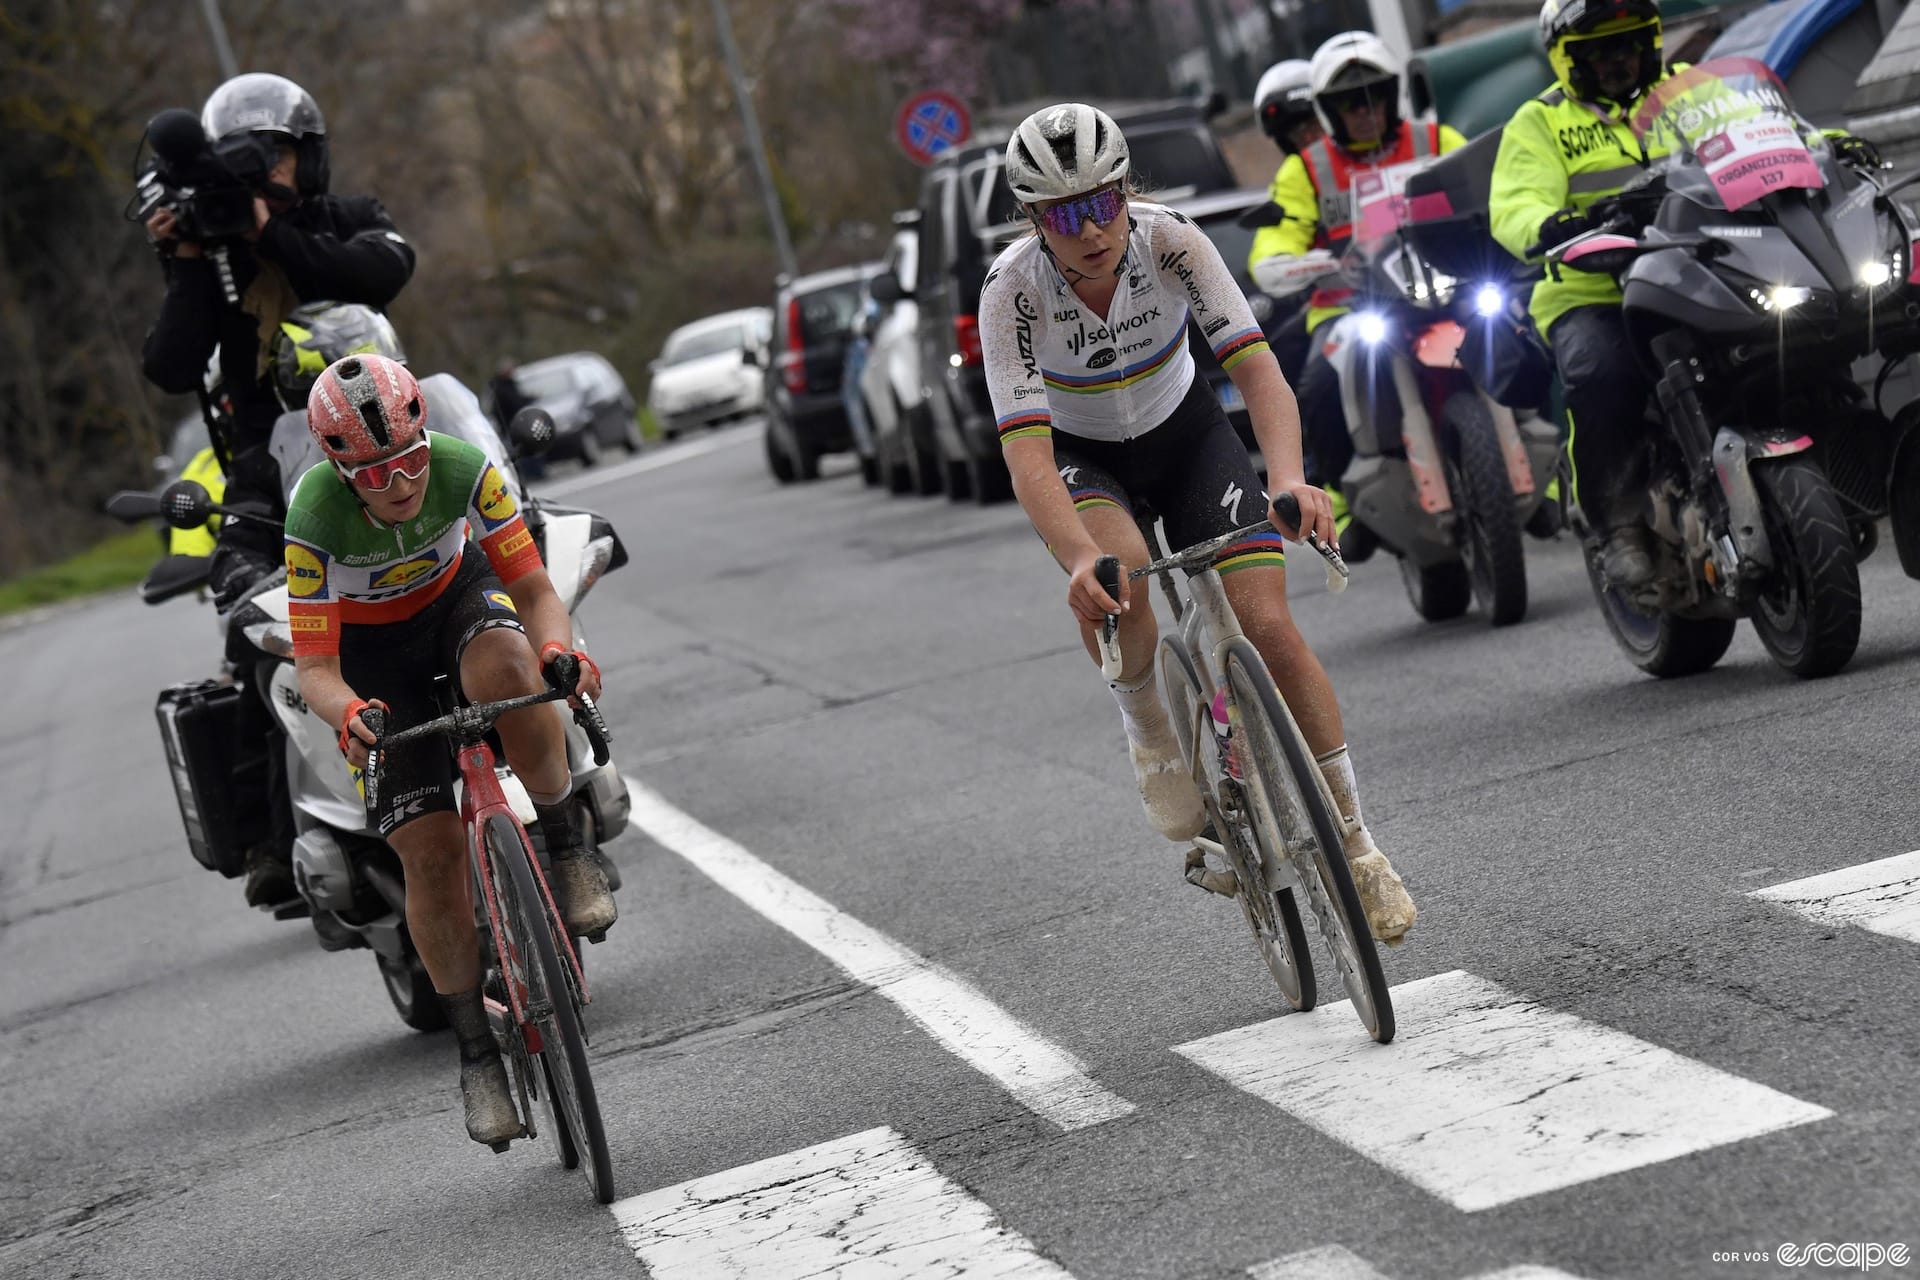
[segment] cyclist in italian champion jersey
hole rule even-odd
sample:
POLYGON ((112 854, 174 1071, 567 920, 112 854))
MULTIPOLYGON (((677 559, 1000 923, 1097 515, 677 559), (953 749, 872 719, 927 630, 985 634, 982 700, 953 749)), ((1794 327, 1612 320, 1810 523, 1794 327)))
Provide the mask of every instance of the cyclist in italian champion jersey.
POLYGON ((1320 763, 1345 828, 1345 849, 1374 934, 1389 944, 1401 941, 1417 914, 1406 890, 1363 824, 1338 706, 1327 677, 1290 618, 1285 588, 1283 536, 1301 536, 1278 522, 1246 451, 1195 366, 1186 341, 1191 320, 1245 399, 1273 486, 1298 500, 1303 525, 1331 544, 1336 535, 1329 497, 1304 481, 1296 401, 1228 269, 1204 233, 1181 213, 1136 198, 1128 186, 1129 152, 1120 131, 1106 114, 1084 104, 1062 104, 1028 116, 1007 144, 1006 179, 1035 231, 1003 251, 985 280, 979 311, 982 348, 1003 451, 1020 505, 1069 577, 1068 599, 1090 656, 1098 663, 1097 629, 1108 612, 1121 613, 1122 675, 1113 683, 1146 813, 1165 837, 1183 843, 1202 833, 1207 819, 1160 700, 1155 667, 1158 637, 1148 592, 1130 592, 1124 573, 1118 602, 1101 590, 1094 573, 1097 558, 1111 553, 1131 570, 1150 558, 1133 513, 1139 499, 1159 514, 1175 549, 1231 532, 1266 514, 1274 527, 1224 548, 1214 561, 1248 637, 1263 656, 1320 763))
MULTIPOLYGON (((541 692, 546 664, 571 648, 572 627, 509 489, 481 450, 463 440, 426 431, 426 403, 406 367, 381 355, 354 355, 335 362, 316 380, 308 402, 308 424, 330 461, 308 469, 290 498, 285 544, 291 628, 301 692, 314 712, 340 729, 340 748, 357 772, 375 739, 359 715, 369 705, 383 706, 397 728, 434 718, 433 677, 452 673, 472 701, 500 700, 541 692)), ((451 761, 444 742, 430 738, 389 749, 376 822, 405 867, 408 928, 458 1037, 466 1125, 473 1140, 493 1145, 521 1132, 506 1072, 485 1015, 464 828, 457 815, 451 761)), ((551 883, 567 926, 576 935, 602 936, 618 915, 602 869, 580 848, 565 807, 571 782, 562 723, 551 707, 541 705, 510 712, 496 723, 505 755, 533 801, 553 863, 551 883)), ((599 670, 581 654, 580 692, 600 695, 599 670)))

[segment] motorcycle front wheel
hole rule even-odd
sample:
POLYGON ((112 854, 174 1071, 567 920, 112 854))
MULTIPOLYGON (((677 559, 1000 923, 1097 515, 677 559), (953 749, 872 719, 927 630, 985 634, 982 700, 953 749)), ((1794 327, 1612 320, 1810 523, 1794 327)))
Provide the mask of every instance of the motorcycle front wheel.
POLYGON ((1598 563, 1596 548, 1587 548, 1586 564, 1590 582, 1608 628, 1634 665, 1649 674, 1663 679, 1693 675, 1711 668, 1723 656, 1730 645, 1736 629, 1736 620, 1720 618, 1691 619, 1664 612, 1645 612, 1618 590, 1605 584, 1598 563))
POLYGON ((1847 520, 1824 473, 1808 458, 1797 456, 1763 463, 1752 470, 1776 567, 1762 587, 1750 616, 1759 638, 1778 665, 1799 677, 1810 678, 1836 673, 1847 664, 1858 646, 1862 608, 1855 541, 1847 520))
POLYGON ((1528 603, 1526 567, 1517 508, 1504 453, 1491 415, 1477 392, 1457 391, 1443 405, 1443 420, 1458 445, 1458 475, 1464 487, 1459 545, 1469 573, 1473 594, 1494 627, 1511 625, 1524 619, 1528 603))

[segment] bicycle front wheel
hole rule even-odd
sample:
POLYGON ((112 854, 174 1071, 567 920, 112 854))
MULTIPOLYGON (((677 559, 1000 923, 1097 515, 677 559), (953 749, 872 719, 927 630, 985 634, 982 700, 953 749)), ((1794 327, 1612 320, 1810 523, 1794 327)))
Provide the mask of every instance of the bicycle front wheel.
POLYGON ((610 1205, 614 1198, 611 1159, 596 1092, 587 1061, 585 1038, 545 901, 534 877, 522 831, 511 818, 499 813, 489 819, 485 831, 486 852, 491 862, 504 937, 498 940, 503 958, 512 951, 532 961, 525 965, 530 1016, 540 1031, 542 1075, 549 1086, 553 1109, 566 1134, 556 1134, 562 1163, 566 1165, 570 1147, 575 1147, 597 1202, 610 1205))
POLYGON ((1255 835, 1275 859, 1293 864, 1356 1012, 1374 1040, 1387 1044, 1396 1032, 1391 1001, 1375 943, 1347 865, 1340 830, 1317 765, 1257 650, 1243 636, 1228 640, 1225 657, 1232 731, 1239 744, 1250 818, 1255 835))

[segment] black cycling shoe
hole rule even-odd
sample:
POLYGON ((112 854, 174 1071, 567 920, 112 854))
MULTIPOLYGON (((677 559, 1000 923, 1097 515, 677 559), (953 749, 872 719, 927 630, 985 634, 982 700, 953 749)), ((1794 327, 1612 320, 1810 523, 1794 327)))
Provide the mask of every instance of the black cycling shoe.
POLYGON ((295 900, 298 896, 290 862, 280 857, 270 844, 262 843, 250 849, 246 855, 245 900, 250 907, 272 907, 295 900))

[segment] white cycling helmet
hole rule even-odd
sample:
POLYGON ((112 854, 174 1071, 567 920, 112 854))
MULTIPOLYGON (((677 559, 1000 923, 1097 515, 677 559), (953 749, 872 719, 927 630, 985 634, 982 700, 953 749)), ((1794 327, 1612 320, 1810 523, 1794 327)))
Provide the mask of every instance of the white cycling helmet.
POLYGON ((1021 123, 1008 142, 1005 159, 1006 176, 1011 193, 1023 203, 1067 198, 1102 188, 1122 179, 1129 171, 1130 158, 1127 144, 1116 124, 1106 113, 1083 103, 1064 103, 1035 112, 1021 123))
POLYGON ((1254 103, 1263 131, 1290 154, 1295 150, 1288 138, 1289 132, 1300 123, 1318 119, 1313 106, 1311 83, 1311 65, 1306 59, 1289 59, 1274 64, 1260 77, 1254 93, 1254 103))
POLYGON ((1388 146, 1400 121, 1399 101, 1402 72, 1400 61, 1383 41, 1370 32, 1355 31, 1333 36, 1316 51, 1310 63, 1310 80, 1314 109, 1328 135, 1343 148, 1351 146, 1340 113, 1330 107, 1326 99, 1363 88, 1384 97, 1388 106, 1386 128, 1378 145, 1388 146))

